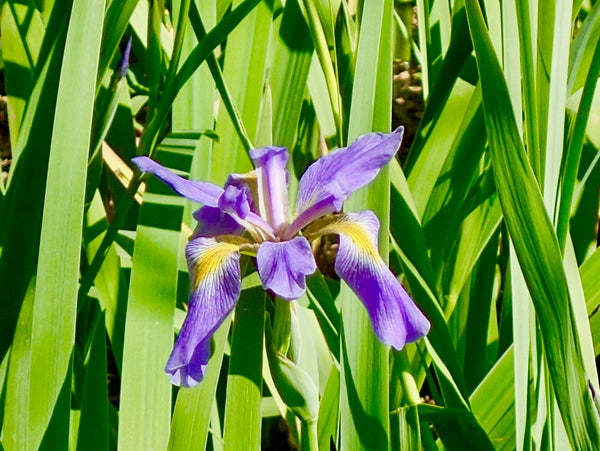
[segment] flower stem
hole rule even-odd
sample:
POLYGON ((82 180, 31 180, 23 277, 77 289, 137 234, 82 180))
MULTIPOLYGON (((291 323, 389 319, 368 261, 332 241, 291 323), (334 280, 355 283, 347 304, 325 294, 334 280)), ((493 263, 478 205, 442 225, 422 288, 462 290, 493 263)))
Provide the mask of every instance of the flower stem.
POLYGON ((291 304, 290 302, 277 297, 275 299, 275 308, 273 324, 272 345, 274 350, 286 356, 290 345, 291 329, 291 304))
POLYGON ((134 200, 134 196, 138 189, 141 183, 140 172, 136 171, 133 176, 126 191, 121 197, 114 220, 109 226, 98 249, 95 254, 89 267, 82 278, 78 294, 79 301, 86 297, 103 263, 109 248, 115 239, 125 219, 134 200))
POLYGON ((319 448, 318 443, 318 425, 317 421, 301 421, 301 451, 318 451, 319 448))

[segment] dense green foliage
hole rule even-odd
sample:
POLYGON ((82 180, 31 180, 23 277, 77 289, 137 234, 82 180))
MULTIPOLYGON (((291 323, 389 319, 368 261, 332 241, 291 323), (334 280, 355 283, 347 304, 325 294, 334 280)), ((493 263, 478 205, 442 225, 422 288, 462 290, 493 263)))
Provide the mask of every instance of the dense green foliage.
POLYGON ((600 174, 600 0, 378 0, 1 0, 1 31, 4 115, 0 143, 4 161, 0 189, 0 449, 161 449, 249 449, 295 447, 306 450, 519 449, 594 450, 600 446, 599 380, 595 357, 600 354, 600 256, 598 245, 600 174), (387 131, 404 124, 407 138, 399 154, 373 183, 353 195, 343 206, 346 211, 374 210, 381 220, 380 251, 432 324, 429 336, 396 352, 375 339, 365 308, 351 290, 334 276, 330 258, 336 247, 326 237, 314 245, 320 270, 308 280, 308 293, 290 304, 265 294, 250 259, 245 260, 242 296, 235 311, 213 336, 210 361, 203 381, 194 388, 173 388, 163 369, 188 307, 189 277, 183 249, 195 225, 194 206, 130 164, 132 156, 149 155, 182 175, 222 185, 229 173, 251 171, 248 149, 274 144, 290 149, 291 203, 301 174, 314 159, 371 131, 387 131), (132 54, 122 61, 130 37, 132 54), (128 60, 127 75, 119 71, 128 60))

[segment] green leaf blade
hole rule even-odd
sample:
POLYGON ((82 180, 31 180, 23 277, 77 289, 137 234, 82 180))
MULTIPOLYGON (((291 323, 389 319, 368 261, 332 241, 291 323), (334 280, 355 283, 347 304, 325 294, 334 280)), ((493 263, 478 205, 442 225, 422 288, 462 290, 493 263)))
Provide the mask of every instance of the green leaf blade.
POLYGON ((594 449, 600 438, 595 409, 588 391, 577 335, 569 302, 569 293, 557 239, 545 209, 541 194, 521 143, 503 76, 487 34, 481 13, 475 1, 468 0, 466 4, 471 32, 477 56, 483 95, 486 124, 496 184, 505 219, 539 319, 549 367, 549 374, 571 445, 576 449, 594 449))
MULTIPOLYGON (((68 371, 74 341, 80 254, 88 150, 90 145, 91 124, 104 11, 104 2, 75 1, 71 14, 57 97, 56 113, 52 137, 42 226, 32 332, 29 421, 30 425, 28 442, 33 450, 38 447, 48 425, 68 371)), ((62 420, 68 423, 68 409, 62 420)))
MULTIPOLYGON (((163 369, 171 349, 173 337, 173 319, 177 289, 177 266, 180 243, 180 231, 183 200, 172 196, 164 196, 146 192, 140 214, 132 265, 132 271, 125 329, 119 423, 119 449, 150 448, 167 449, 171 409, 171 384, 163 369), (142 419, 139 414, 140 410, 146 412, 142 419)), ((159 188, 157 180, 149 180, 155 187, 159 188)))

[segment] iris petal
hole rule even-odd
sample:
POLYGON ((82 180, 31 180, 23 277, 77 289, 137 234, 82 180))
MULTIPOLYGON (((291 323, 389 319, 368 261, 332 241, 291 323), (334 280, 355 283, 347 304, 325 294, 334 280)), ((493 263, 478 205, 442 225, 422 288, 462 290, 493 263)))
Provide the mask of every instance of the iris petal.
POLYGON ((142 156, 132 158, 132 162, 137 165, 140 170, 151 173, 168 185, 177 193, 182 196, 199 203, 212 207, 218 207, 218 199, 223 192, 223 189, 210 183, 188 180, 175 174, 150 158, 142 156))
POLYGON ((250 202, 250 193, 248 189, 232 185, 225 186, 224 192, 219 199, 218 204, 219 208, 225 212, 237 215, 239 218, 244 219, 251 213, 250 202))
POLYGON ((259 208, 262 215, 277 233, 288 224, 288 196, 287 187, 289 175, 286 166, 289 156, 287 149, 283 147, 267 147, 263 148, 255 149, 250 150, 250 156, 255 163, 258 187, 259 208))
POLYGON ((377 240, 380 222, 372 211, 364 211, 360 213, 349 213, 339 216, 338 220, 325 227, 323 233, 340 233, 340 242, 335 267, 337 273, 353 290, 366 307, 372 323, 375 334, 379 340, 399 350, 407 343, 413 342, 426 335, 431 325, 381 258, 377 250, 377 240))
POLYGON ((290 241, 276 242, 263 242, 260 246, 257 253, 257 267, 264 287, 271 290, 278 296, 287 300, 293 300, 298 298, 305 292, 305 277, 313 273, 317 269, 310 245, 305 237, 297 237, 290 241))
POLYGON ((252 210, 252 195, 250 189, 245 185, 227 185, 218 202, 219 209, 228 214, 245 228, 256 238, 261 237, 261 239, 269 238, 274 239, 275 237, 272 227, 261 217, 252 210))
POLYGON ((210 355, 210 339, 212 335, 233 309, 239 297, 241 288, 240 257, 238 250, 241 238, 233 236, 226 241, 221 241, 214 238, 196 237, 187 244, 186 251, 191 283, 191 293, 188 313, 165 369, 170 376, 173 384, 187 387, 196 385, 203 377, 210 355))
POLYGON ((298 219, 290 226, 290 230, 299 230, 317 218, 326 214, 340 211, 344 200, 348 198, 351 193, 371 182, 376 176, 381 168, 391 160, 398 149, 403 135, 403 128, 400 127, 390 134, 372 133, 361 136, 347 148, 342 148, 332 152, 316 161, 309 167, 300 179, 296 207, 296 215, 298 219))
POLYGON ((238 235, 242 233, 244 229, 232 216, 215 207, 204 206, 194 212, 193 216, 199 222, 194 232, 193 237, 214 237, 218 235, 225 235, 227 234, 238 235))
POLYGON ((258 198, 257 192, 257 177, 254 170, 249 172, 244 174, 234 173, 229 175, 225 184, 225 189, 229 186, 234 186, 246 192, 250 210, 255 213, 259 212, 253 200, 258 198))

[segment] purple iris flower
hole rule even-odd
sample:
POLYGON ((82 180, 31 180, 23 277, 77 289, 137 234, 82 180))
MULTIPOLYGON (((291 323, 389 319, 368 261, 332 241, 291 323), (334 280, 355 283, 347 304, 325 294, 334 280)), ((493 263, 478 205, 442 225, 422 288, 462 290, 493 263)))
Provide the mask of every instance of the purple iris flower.
POLYGON ((416 341, 428 332, 430 324, 386 265, 378 252, 379 221, 373 212, 341 213, 343 203, 351 193, 372 181, 382 167, 394 157, 402 138, 402 127, 389 134, 372 133, 361 136, 351 146, 334 151, 311 164, 300 179, 294 215, 290 216, 288 204, 288 151, 282 147, 266 147, 249 151, 256 168, 248 174, 232 174, 223 188, 209 183, 187 180, 174 174, 148 157, 136 157, 131 160, 143 171, 152 173, 181 195, 204 205, 194 215, 199 223, 186 247, 186 252, 191 284, 189 311, 165 369, 174 385, 194 386, 202 379, 210 354, 210 338, 234 307, 240 295, 241 287, 240 257, 242 253, 256 256, 257 269, 264 287, 286 301, 297 299, 306 291, 305 279, 317 269, 310 242, 325 234, 339 234, 340 240, 335 265, 336 272, 354 291, 366 307, 378 340, 399 350, 407 343, 416 341))

